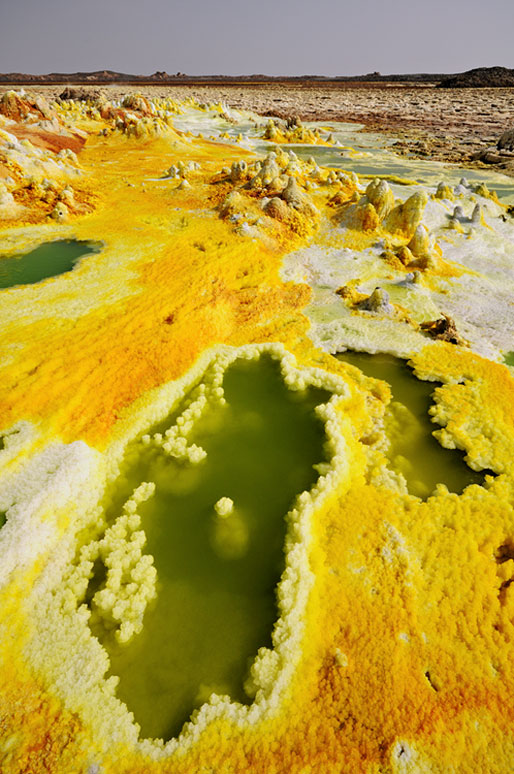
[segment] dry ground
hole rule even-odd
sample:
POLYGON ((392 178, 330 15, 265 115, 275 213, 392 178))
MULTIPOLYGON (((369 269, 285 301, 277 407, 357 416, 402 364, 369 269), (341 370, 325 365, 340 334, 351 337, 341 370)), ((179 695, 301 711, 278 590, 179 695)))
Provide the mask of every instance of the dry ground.
MULTIPOLYGON (((393 133, 399 137, 397 151, 435 160, 456 162, 501 171, 514 176, 514 153, 486 163, 473 157, 489 148, 493 148, 501 134, 514 126, 514 88, 440 89, 433 84, 413 84, 334 83, 306 82, 300 83, 241 83, 229 85, 131 86, 120 85, 91 87, 102 90, 111 100, 129 92, 142 91, 149 96, 167 96, 178 100, 193 96, 201 102, 222 101, 234 108, 247 109, 265 115, 284 117, 297 116, 304 120, 361 122, 367 129, 393 133)), ((28 86, 33 91, 52 97, 59 96, 64 86, 28 86)))

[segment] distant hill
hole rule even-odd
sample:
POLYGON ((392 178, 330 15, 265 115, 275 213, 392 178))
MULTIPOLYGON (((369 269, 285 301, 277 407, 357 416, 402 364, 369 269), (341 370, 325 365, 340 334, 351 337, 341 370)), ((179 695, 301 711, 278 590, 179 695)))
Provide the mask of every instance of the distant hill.
POLYGON ((226 85, 246 83, 293 83, 320 82, 328 84, 347 83, 433 83, 445 88, 469 87, 514 86, 514 70, 502 67, 478 68, 459 74, 429 73, 383 74, 374 72, 356 76, 322 76, 318 75, 274 76, 259 74, 233 76, 221 75, 187 75, 180 71, 175 74, 169 74, 164 71, 157 71, 150 75, 139 75, 106 70, 99 70, 91 72, 53 73, 38 75, 15 72, 0 74, 0 84, 12 85, 31 84, 49 85, 56 84, 91 85, 111 84, 142 85, 166 85, 222 84, 226 85))
POLYGON ((444 78, 438 86, 442 88, 459 88, 472 87, 476 88, 485 87, 514 87, 514 69, 510 69, 497 66, 498 67, 477 68, 455 75, 444 78))
POLYGON ((54 73, 38 75, 15 72, 0 74, 0 83, 12 85, 21 84, 76 84, 80 85, 95 84, 153 84, 221 83, 286 82, 325 82, 329 83, 348 82, 419 82, 436 83, 446 76, 439 73, 397 74, 383 75, 377 72, 356 76, 328 76, 310 75, 288 76, 274 76, 259 74, 232 76, 222 75, 199 75, 189 76, 181 72, 170 74, 164 71, 157 71, 151 75, 138 75, 118 72, 110 70, 100 70, 92 72, 54 73))
POLYGON ((45 83, 86 82, 102 83, 128 81, 136 79, 141 76, 115 72, 110 70, 103 70, 91 72, 57 73, 51 73, 43 75, 37 75, 14 72, 10 73, 0 74, 0 82, 9 83, 45 83))

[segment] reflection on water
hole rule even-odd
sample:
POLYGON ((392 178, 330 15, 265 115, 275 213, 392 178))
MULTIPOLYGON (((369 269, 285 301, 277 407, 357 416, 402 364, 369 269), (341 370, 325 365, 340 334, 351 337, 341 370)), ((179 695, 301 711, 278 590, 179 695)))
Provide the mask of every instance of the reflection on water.
POLYGON ((197 465, 181 464, 154 449, 138 445, 138 454, 125 474, 123 485, 127 492, 143 480, 156 482, 156 494, 139 509, 148 542, 145 550, 154 556, 158 577, 158 595, 153 607, 145 612, 143 631, 124 646, 116 645, 105 632, 94 630, 110 652, 111 672, 120 677, 118 694, 141 725, 143 736, 170 738, 178 733, 192 711, 216 692, 247 704, 243 683, 259 647, 270 645, 272 628, 277 616, 275 589, 283 568, 283 551, 286 527, 284 517, 297 494, 313 485, 318 475, 311 466, 323 460, 324 426, 314 415, 314 407, 330 396, 315 389, 295 393, 286 389, 276 362, 264 357, 256 363, 238 362, 229 368, 223 380, 227 405, 212 408, 198 421, 190 441, 206 449, 207 457, 197 465), (224 496, 234 501, 234 512, 218 516, 213 506, 224 496))
POLYGON ((431 494, 438 483, 445 484, 451 492, 460 493, 468 484, 483 484, 483 474, 473 471, 463 460, 463 453, 458 450, 448 450, 441 446, 431 433, 438 427, 431 422, 428 410, 433 402, 431 397, 436 384, 417 379, 404 361, 391 355, 381 353, 373 355, 348 351, 336 356, 341 360, 357 367, 367 375, 388 382, 393 396, 386 415, 385 427, 390 446, 387 454, 392 468, 404 475, 410 493, 423 498, 431 494))

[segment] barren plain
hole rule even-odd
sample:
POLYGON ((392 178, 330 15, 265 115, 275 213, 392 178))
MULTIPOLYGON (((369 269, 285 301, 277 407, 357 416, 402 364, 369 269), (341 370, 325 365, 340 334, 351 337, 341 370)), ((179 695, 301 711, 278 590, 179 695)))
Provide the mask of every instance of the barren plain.
MULTIPOLYGON (((259 114, 289 118, 297 116, 304 121, 336 121, 361 123, 367 130, 393 134, 398 137, 396 152, 414 157, 465 164, 472 167, 495 169, 509 175, 514 175, 514 153, 506 153, 494 159, 493 151, 501 134, 514 126, 514 88, 439 89, 435 84, 362 83, 324 84, 307 81, 303 84, 273 83, 249 83, 242 85, 145 86, 142 91, 148 98, 161 97, 179 101, 192 97, 201 103, 222 102, 235 109, 252 111, 259 114), (490 150, 489 162, 476 157, 490 150)), ((125 94, 141 92, 141 86, 125 86, 117 85, 88 88, 92 92, 104 91, 108 99, 121 99, 125 94)), ((31 86, 30 90, 55 99, 63 90, 64 86, 31 86)), ((77 87, 80 92, 89 87, 77 87)))

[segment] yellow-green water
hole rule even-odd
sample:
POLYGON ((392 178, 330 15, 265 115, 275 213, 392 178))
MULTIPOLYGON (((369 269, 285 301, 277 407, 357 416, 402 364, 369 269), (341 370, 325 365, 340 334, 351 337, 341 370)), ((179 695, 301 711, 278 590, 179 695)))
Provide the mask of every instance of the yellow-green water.
POLYGON ((336 356, 341 360, 357 367, 367 375, 387 382, 391 386, 392 398, 386 415, 385 428, 390 444, 387 454, 392 468, 404 475, 410 493, 423 498, 429 497, 438 483, 445 484, 451 492, 460 493, 468 484, 483 484, 483 474, 474 471, 464 463, 463 453, 458 450, 449 450, 442 447, 431 433, 439 427, 431 422, 428 411, 433 402, 431 395, 437 385, 432 382, 418 380, 403 360, 384 353, 371 354, 347 351, 336 356))
POLYGON ((249 701, 242 686, 259 647, 270 645, 272 628, 277 616, 275 589, 283 569, 285 517, 297 494, 310 487, 318 477, 312 465, 325 459, 324 446, 326 439, 323 424, 315 417, 314 406, 327 400, 329 394, 315 389, 295 393, 286 388, 276 363, 267 357, 255 362, 239 361, 228 369, 224 382, 227 405, 211 408, 198 422, 190 440, 207 450, 207 458, 195 465, 183 465, 147 447, 125 473, 122 496, 141 481, 155 481, 156 494, 138 509, 148 541, 145 551, 153 554, 158 575, 158 595, 145 614, 143 631, 123 647, 104 632, 94 629, 109 651, 112 673, 120 677, 118 693, 141 725, 143 736, 170 738, 178 733, 193 709, 201 705, 213 691, 245 703, 249 701), (213 506, 223 496, 234 500, 234 513, 224 519, 216 515, 213 506))
POLYGON ((71 271, 79 259, 85 255, 99 252, 101 248, 98 244, 86 241, 68 240, 60 240, 40 245, 28 253, 18 256, 0 257, 0 289, 21 285, 33 284, 48 278, 71 271))

